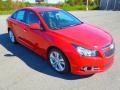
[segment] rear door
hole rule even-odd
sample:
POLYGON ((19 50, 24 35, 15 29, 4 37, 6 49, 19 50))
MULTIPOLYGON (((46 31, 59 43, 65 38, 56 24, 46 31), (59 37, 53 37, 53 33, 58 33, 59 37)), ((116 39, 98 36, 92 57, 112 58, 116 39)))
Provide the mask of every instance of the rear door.
POLYGON ((25 15, 26 11, 25 10, 21 10, 17 12, 16 18, 17 24, 15 26, 15 30, 17 34, 19 40, 23 43, 25 43, 25 38, 24 40, 25 32, 24 30, 25 26, 25 15))
POLYGON ((13 28, 14 28, 14 31, 17 37, 18 41, 22 44, 23 44, 28 47, 31 48, 32 48, 32 45, 30 44, 29 43, 26 39, 25 37, 26 37, 28 32, 26 31, 29 31, 29 27, 30 26, 26 25, 26 18, 27 10, 23 10, 25 9, 21 10, 20 10, 16 12, 16 15, 13 28))

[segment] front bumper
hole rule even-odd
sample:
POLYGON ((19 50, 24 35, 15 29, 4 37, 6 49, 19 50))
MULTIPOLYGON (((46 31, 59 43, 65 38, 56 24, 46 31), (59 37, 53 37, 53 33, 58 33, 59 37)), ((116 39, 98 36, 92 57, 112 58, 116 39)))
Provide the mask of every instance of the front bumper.
POLYGON ((87 58, 81 58, 79 62, 79 64, 72 64, 71 67, 71 72, 74 74, 81 75, 85 75, 94 74, 100 72, 106 71, 109 67, 110 68, 114 61, 114 56, 112 56, 108 58, 91 58, 93 57, 89 58, 91 57, 87 58), (83 70, 84 67, 95 67, 98 69, 92 69, 88 68, 88 70, 83 70))
POLYGON ((77 53, 75 53, 71 52, 71 54, 69 53, 70 56, 69 57, 71 69, 71 71, 73 74, 82 75, 94 74, 96 73, 105 71, 110 68, 114 61, 114 55, 115 47, 111 48, 113 49, 109 48, 110 46, 107 47, 100 50, 99 51, 99 56, 97 57, 85 57, 81 56, 77 53))

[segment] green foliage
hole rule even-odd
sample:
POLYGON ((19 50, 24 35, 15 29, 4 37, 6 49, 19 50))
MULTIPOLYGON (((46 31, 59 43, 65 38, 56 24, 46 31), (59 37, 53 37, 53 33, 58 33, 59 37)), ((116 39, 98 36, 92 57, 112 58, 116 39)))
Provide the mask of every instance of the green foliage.
POLYGON ((75 5, 75 1, 73 0, 68 0, 67 3, 72 6, 75 5))
MULTIPOLYGON (((61 5, 60 4, 60 8, 62 8, 62 9, 71 11, 72 10, 86 10, 86 0, 67 0, 66 3, 65 3, 61 5)), ((91 0, 89 0, 89 7, 88 5, 89 9, 90 10, 94 10, 99 9, 99 4, 100 0, 95 0, 94 2, 91 0)))
MULTIPOLYGON (((60 6, 60 8, 68 11, 81 10, 86 10, 86 5, 78 5, 72 6, 68 4, 64 4, 60 6)), ((90 5, 89 8, 89 10, 96 10, 100 8, 96 5, 90 5)))
POLYGON ((27 2, 23 2, 25 3, 21 2, 17 2, 19 1, 13 2, 12 0, 8 0, 4 1, 0 0, 0 11, 14 10, 25 7, 30 6, 31 6, 31 4, 27 2))
POLYGON ((85 5, 78 5, 72 6, 66 3, 64 4, 63 4, 59 7, 61 8, 68 11, 77 10, 85 10, 85 5))
POLYGON ((5 11, 0 11, 0 15, 5 15, 10 14, 14 12, 14 10, 6 10, 8 11, 3 10, 5 11))
MULTIPOLYGON (((40 6, 51 6, 60 8, 68 11, 77 10, 86 10, 86 0, 65 0, 65 3, 59 4, 31 4, 28 2, 20 2, 16 0, 16 2, 13 2, 13 0, 3 0, 5 1, 1 0, 0 1, 0 14, 7 14, 11 13, 17 9, 30 6, 37 6, 35 5, 40 6)), ((99 9, 100 0, 95 0, 93 3, 92 0, 89 0, 89 10, 94 10, 99 9)))

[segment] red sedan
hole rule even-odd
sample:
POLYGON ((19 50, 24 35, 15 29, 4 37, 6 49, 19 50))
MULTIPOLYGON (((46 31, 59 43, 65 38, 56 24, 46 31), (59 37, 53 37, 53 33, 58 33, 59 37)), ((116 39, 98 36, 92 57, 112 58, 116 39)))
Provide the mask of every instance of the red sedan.
POLYGON ((66 73, 70 72, 74 74, 82 75, 93 74, 107 70, 112 64, 114 59, 114 53, 115 49, 114 42, 111 35, 97 27, 90 25, 87 24, 81 21, 74 16, 67 12, 63 10, 57 8, 51 7, 29 7, 18 10, 14 13, 7 19, 8 25, 8 31, 11 43, 15 43, 17 42, 29 48, 41 56, 50 61, 50 63, 54 70, 61 73, 66 73))

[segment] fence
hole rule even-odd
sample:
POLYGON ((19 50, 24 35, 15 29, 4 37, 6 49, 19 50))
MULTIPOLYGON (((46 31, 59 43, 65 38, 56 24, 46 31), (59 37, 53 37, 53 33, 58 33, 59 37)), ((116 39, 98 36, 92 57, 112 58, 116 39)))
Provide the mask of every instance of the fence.
POLYGON ((120 0, 101 0, 100 3, 100 9, 103 10, 120 10, 120 0))

